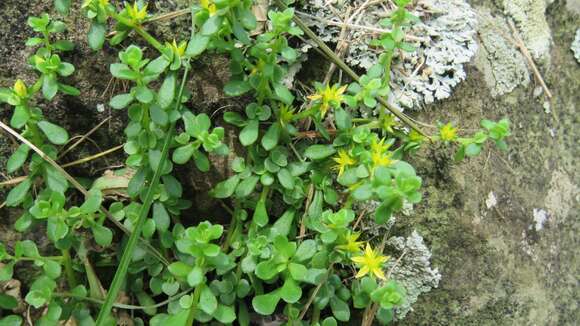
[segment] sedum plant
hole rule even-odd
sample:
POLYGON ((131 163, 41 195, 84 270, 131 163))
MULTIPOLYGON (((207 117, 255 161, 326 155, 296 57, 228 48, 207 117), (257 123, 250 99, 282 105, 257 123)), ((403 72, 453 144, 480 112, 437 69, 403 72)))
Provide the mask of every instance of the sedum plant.
MULTIPOLYGON (((395 51, 413 51, 403 40, 405 26, 416 20, 404 10, 408 1, 395 1, 399 7, 385 22, 393 31, 375 40, 385 51, 379 63, 351 84, 315 84, 312 93, 305 97, 292 90, 285 77, 300 53, 292 47, 293 38, 311 34, 288 7, 269 8, 266 32, 252 36, 258 24, 252 10, 255 3, 249 0, 203 0, 190 6, 191 35, 188 41, 159 40, 146 30, 145 23, 153 20, 144 1, 120 4, 104 0, 85 0, 81 8, 91 24, 86 41, 96 51, 107 43, 118 50, 118 61, 110 65, 110 75, 129 84, 128 92, 112 96, 109 107, 127 112, 125 166, 133 171, 125 200, 107 197, 96 186, 87 191, 74 181, 84 200, 69 188, 69 175, 53 163, 69 136, 64 129, 46 120, 35 104, 37 94, 50 101, 59 91, 65 95, 78 95, 76 88, 60 82, 75 70, 59 56, 72 48, 71 42, 55 40, 65 25, 45 15, 28 20, 31 27, 43 37, 31 38, 26 44, 39 47, 29 63, 41 76, 31 87, 18 79, 12 88, 0 88, 0 100, 14 107, 11 124, 25 141, 8 160, 8 173, 26 169, 28 176, 8 193, 6 205, 24 209, 14 228, 22 233, 40 224, 46 227, 46 235, 59 256, 42 255, 34 242, 27 240, 0 246, 0 282, 12 279, 16 267, 30 263, 36 272, 23 301, 34 309, 35 320, 43 326, 66 323, 112 325, 124 317, 139 325, 249 324, 266 316, 279 315, 285 325, 334 325, 375 319, 382 324, 389 323, 407 295, 405 289, 391 278, 385 264, 390 258, 382 246, 361 231, 359 223, 385 224, 406 205, 420 203, 422 180, 412 165, 412 157, 420 147, 436 142, 458 146, 456 159, 477 155, 488 139, 504 150, 510 126, 507 120, 482 122, 482 131, 461 138, 453 124, 440 124, 437 134, 427 136, 402 124, 378 98, 389 94, 390 62, 395 51), (223 113, 223 121, 239 132, 235 138, 244 150, 233 152, 225 143, 225 129, 192 105, 187 84, 192 61, 209 52, 228 56, 232 76, 223 89, 229 97, 245 96, 247 106, 223 113), (193 204, 188 200, 174 165, 185 165, 204 173, 211 170, 213 155, 229 155, 231 175, 215 185, 209 194, 226 205, 232 222, 222 226, 210 215, 193 224, 181 214, 193 204), (360 115, 363 110, 377 110, 381 114, 373 120, 360 115), (96 271, 105 266, 115 272, 111 279, 96 271), (359 208, 370 202, 376 203, 374 211, 364 212, 359 208), (133 43, 137 37, 156 53, 133 43)), ((18 308, 17 298, 1 294, 0 307, 6 311, 18 308)), ((23 316, 9 314, 0 318, 0 324, 23 325, 23 316)), ((58 12, 67 14, 71 1, 56 0, 58 12)))

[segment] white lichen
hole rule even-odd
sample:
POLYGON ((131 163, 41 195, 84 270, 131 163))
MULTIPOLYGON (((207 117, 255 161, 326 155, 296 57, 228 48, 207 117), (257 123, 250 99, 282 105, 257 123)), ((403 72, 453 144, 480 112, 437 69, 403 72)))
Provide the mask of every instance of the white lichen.
POLYGON ((533 217, 534 225, 533 225, 535 230, 538 231, 542 230, 544 228, 544 224, 548 221, 549 216, 547 212, 545 210, 541 209, 534 208, 533 211, 533 217))
POLYGON ((510 30, 505 20, 499 17, 494 17, 487 11, 482 10, 478 15, 479 26, 478 31, 481 42, 481 48, 476 57, 476 65, 483 74, 486 84, 490 89, 492 97, 500 96, 511 92, 519 85, 527 86, 530 81, 529 74, 525 59, 521 53, 508 38, 510 34, 510 30))
MULTIPOLYGON (((475 40, 476 28, 476 15, 472 8, 463 0, 421 0, 415 2, 415 6, 408 9, 422 21, 414 25, 407 33, 425 41, 414 41, 417 51, 412 53, 400 53, 394 59, 392 74, 392 89, 395 97, 402 106, 416 109, 426 104, 449 97, 454 87, 467 77, 463 65, 469 62, 477 50, 477 44, 475 40)), ((377 62, 380 52, 368 45, 371 39, 377 36, 377 33, 361 27, 380 28, 379 21, 385 18, 392 9, 379 2, 363 6, 368 1, 360 0, 347 1, 307 0, 303 8, 309 15, 301 15, 316 31, 324 42, 340 43, 342 25, 342 20, 350 17, 337 17, 337 14, 357 13, 358 8, 365 8, 348 23, 355 26, 347 27, 348 50, 345 54, 346 63, 367 69, 377 62)))
POLYGON ((550 60, 551 32, 545 16, 546 6, 547 8, 546 0, 503 0, 504 13, 513 19, 520 33, 524 43, 534 59, 543 64, 549 64, 550 60))
POLYGON ((573 42, 571 46, 571 50, 572 50, 577 61, 578 62, 580 63, 580 27, 576 32, 574 41, 573 42))
POLYGON ((417 231, 413 231, 409 237, 392 237, 387 241, 387 245, 399 253, 400 260, 395 257, 387 263, 387 269, 390 273, 390 277, 394 279, 404 286, 407 294, 406 301, 404 305, 396 309, 395 319, 401 320, 412 310, 412 306, 417 300, 420 295, 428 292, 437 287, 442 276, 437 269, 433 269, 430 262, 431 254, 422 237, 417 231))

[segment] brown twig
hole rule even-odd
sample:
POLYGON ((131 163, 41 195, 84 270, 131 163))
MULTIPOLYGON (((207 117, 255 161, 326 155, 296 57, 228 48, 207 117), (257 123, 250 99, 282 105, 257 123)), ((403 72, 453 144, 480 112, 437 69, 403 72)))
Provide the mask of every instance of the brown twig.
POLYGON ((528 63, 532 69, 534 75, 544 90, 548 98, 551 99, 553 95, 547 86, 536 65, 532 57, 520 36, 519 32, 512 21, 508 19, 508 23, 515 39, 515 43, 516 47, 520 50, 526 59, 528 63))

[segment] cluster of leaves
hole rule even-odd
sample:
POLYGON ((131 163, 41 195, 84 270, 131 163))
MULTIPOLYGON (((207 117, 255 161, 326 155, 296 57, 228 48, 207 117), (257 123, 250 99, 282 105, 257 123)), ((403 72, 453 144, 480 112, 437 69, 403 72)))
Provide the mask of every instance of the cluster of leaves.
MULTIPOLYGON (((406 291, 385 272, 389 257, 356 230, 362 218, 367 223, 384 224, 405 205, 421 201, 421 179, 407 160, 426 140, 414 132, 409 132, 375 100, 389 94, 390 61, 397 50, 413 51, 404 41, 404 27, 416 20, 404 9, 409 0, 397 0, 398 9, 385 21, 393 31, 380 37, 376 44, 386 51, 379 64, 371 68, 359 81, 347 85, 315 83, 313 95, 298 99, 286 82, 289 66, 298 59, 298 51, 291 46, 291 38, 304 32, 293 23, 294 10, 268 11, 268 30, 255 37, 250 36, 257 25, 252 0, 203 0, 191 8, 192 32, 189 41, 159 41, 142 26, 150 19, 145 2, 126 3, 121 10, 107 0, 85 0, 82 7, 91 24, 87 39, 91 49, 100 50, 107 40, 108 26, 115 26, 109 43, 112 47, 128 41, 133 31, 159 53, 148 59, 143 48, 129 43, 110 67, 111 75, 130 84, 128 92, 113 96, 108 104, 114 109, 128 111, 124 164, 135 172, 127 187, 128 201, 107 199, 95 186, 78 206, 62 174, 23 144, 8 160, 9 174, 27 165, 28 177, 8 194, 7 206, 22 206, 25 211, 14 227, 21 232, 38 223, 46 223, 47 236, 62 256, 43 257, 32 241, 17 242, 12 253, 0 245, 0 281, 12 278, 15 264, 31 262, 42 270, 42 275, 35 278, 24 301, 42 311, 41 324, 52 325, 62 321, 102 325, 112 323, 111 305, 123 310, 129 306, 114 303, 121 289, 139 302, 134 323, 157 325, 190 325, 194 323, 247 324, 258 315, 283 314, 287 325, 335 325, 355 319, 355 310, 376 312, 376 319, 385 324, 392 320, 397 307, 405 302, 406 291), (181 71, 186 77, 192 60, 206 52, 226 54, 230 59, 231 79, 225 86, 226 95, 253 98, 242 112, 224 112, 224 121, 240 130, 237 138, 245 150, 235 154, 224 144, 225 128, 213 125, 208 114, 190 110, 190 93, 179 79, 181 71), (210 195, 231 205, 231 224, 226 228, 209 220, 189 227, 180 214, 192 204, 183 197, 184 188, 173 174, 174 164, 194 164, 200 172, 210 172, 212 155, 230 155, 232 175, 215 186, 210 195), (117 266, 116 274, 106 295, 94 266, 117 266), (378 118, 370 119, 357 116, 362 109, 381 112, 378 118), (374 201, 376 208, 357 217, 356 211, 374 201), (130 236, 123 238, 110 227, 107 218, 130 236), (58 282, 62 273, 66 278, 68 291, 58 282)), ((33 96, 41 92, 46 99, 52 99, 58 91, 73 96, 79 91, 57 80, 71 74, 75 69, 56 54, 73 48, 69 42, 53 40, 53 34, 64 31, 64 25, 46 15, 28 20, 33 29, 44 36, 27 41, 30 46, 40 46, 30 63, 41 75, 30 89, 20 80, 10 89, 0 89, 0 100, 15 107, 11 125, 22 131, 23 136, 53 159, 58 157, 58 147, 68 141, 67 131, 43 119, 41 110, 33 106, 33 96)), ((475 156, 488 138, 504 149, 510 126, 507 121, 482 121, 483 130, 471 137, 459 138, 453 125, 443 125, 431 140, 459 144, 459 156, 475 156)), ((55 0, 56 9, 63 14, 69 11, 70 0, 55 0)), ((14 299, 0 295, 0 308, 15 309, 14 299)), ((13 315, 0 319, 0 323, 22 324, 19 316, 13 315)))

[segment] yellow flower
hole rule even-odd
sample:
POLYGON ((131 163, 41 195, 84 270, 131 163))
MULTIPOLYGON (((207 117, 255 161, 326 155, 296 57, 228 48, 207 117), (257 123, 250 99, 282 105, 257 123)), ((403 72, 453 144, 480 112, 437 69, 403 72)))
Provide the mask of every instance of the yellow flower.
POLYGON ((371 151, 374 153, 383 153, 387 151, 390 148, 391 144, 385 144, 385 138, 383 138, 379 141, 377 142, 376 138, 371 141, 371 151))
POLYGON ((326 113, 331 106, 337 106, 341 104, 343 100, 343 96, 342 95, 345 91, 347 87, 346 85, 339 87, 339 84, 336 84, 331 87, 327 84, 325 88, 320 87, 315 94, 311 95, 307 98, 313 101, 320 101, 319 106, 321 117, 324 117, 326 113))
POLYGON ((338 156, 333 158, 333 159, 337 164, 334 168, 339 171, 337 175, 341 176, 347 166, 351 166, 355 164, 356 164, 356 160, 349 155, 349 153, 345 150, 339 150, 338 155, 338 156))
POLYGON ((200 0, 200 2, 201 6, 209 11, 210 15, 214 15, 217 10, 216 6, 213 2, 212 0, 200 0))
POLYGON ((172 52, 176 54, 180 57, 184 57, 183 56, 185 53, 187 46, 187 42, 185 41, 181 41, 178 45, 175 39, 174 39, 172 43, 170 43, 166 42, 166 46, 170 48, 171 48, 172 52))
POLYGON ((383 256, 371 248, 371 247, 368 243, 362 256, 355 256, 350 259, 357 264, 360 269, 359 270, 355 277, 358 278, 362 277, 370 273, 375 276, 381 279, 385 279, 384 273, 382 269, 382 265, 391 257, 387 256, 383 256))
POLYGON ((20 97, 23 98, 27 96, 27 94, 28 94, 26 85, 22 80, 18 79, 15 83, 13 89, 14 93, 20 97))
POLYGON ((371 155, 371 159, 373 163, 373 169, 380 166, 390 166, 393 162, 391 158, 393 154, 391 152, 381 153, 372 151, 371 155))
POLYGON ((442 126, 439 131, 440 135, 440 139, 443 141, 451 141, 456 139, 457 135, 457 129, 453 127, 451 123, 442 126))
POLYGON ((139 23, 143 21, 147 16, 147 10, 148 4, 145 4, 140 10, 136 1, 133 5, 134 6, 128 5, 127 4, 127 9, 129 16, 134 22, 139 23))
POLYGON ((350 253, 357 253, 361 251, 361 246, 362 246, 364 242, 362 241, 357 241, 361 234, 357 232, 358 233, 349 233, 346 237, 346 243, 341 245, 338 245, 336 248, 342 251, 344 251, 350 253))
POLYGON ((373 139, 371 143, 371 150, 372 170, 380 166, 390 166, 393 162, 391 159, 393 153, 388 151, 391 145, 390 143, 385 144, 385 137, 379 141, 373 139))

